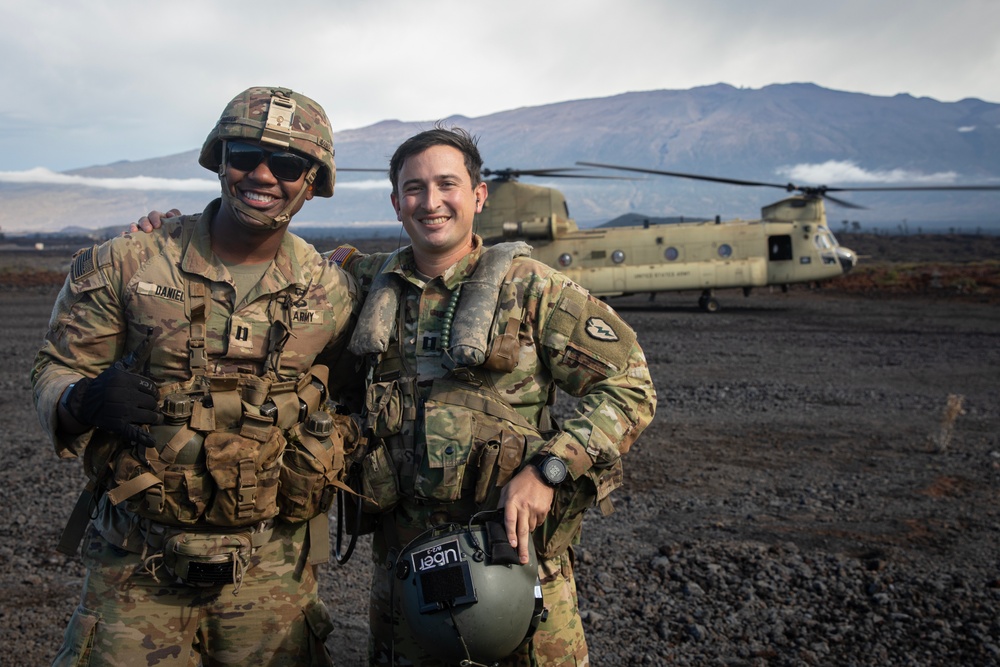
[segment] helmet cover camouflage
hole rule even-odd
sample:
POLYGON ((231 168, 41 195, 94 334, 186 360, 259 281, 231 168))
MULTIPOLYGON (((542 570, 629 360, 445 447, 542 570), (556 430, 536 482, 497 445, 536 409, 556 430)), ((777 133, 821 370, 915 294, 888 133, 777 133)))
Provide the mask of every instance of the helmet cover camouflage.
POLYGON ((250 140, 276 150, 290 150, 307 157, 321 165, 314 185, 314 194, 323 197, 332 197, 336 172, 332 132, 328 118, 322 107, 310 98, 285 88, 271 87, 251 87, 233 98, 226 107, 217 123, 204 142, 198 162, 207 169, 218 172, 222 158, 222 142, 226 140, 250 140))

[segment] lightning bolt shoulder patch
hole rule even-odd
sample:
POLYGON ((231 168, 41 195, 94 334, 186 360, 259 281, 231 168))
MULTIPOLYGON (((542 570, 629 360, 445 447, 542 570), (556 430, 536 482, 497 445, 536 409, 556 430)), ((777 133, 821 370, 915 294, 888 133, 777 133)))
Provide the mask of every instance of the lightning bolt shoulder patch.
POLYGON ((619 338, 614 329, 602 317, 589 317, 586 322, 585 330, 588 335, 596 340, 607 342, 617 342, 619 338))

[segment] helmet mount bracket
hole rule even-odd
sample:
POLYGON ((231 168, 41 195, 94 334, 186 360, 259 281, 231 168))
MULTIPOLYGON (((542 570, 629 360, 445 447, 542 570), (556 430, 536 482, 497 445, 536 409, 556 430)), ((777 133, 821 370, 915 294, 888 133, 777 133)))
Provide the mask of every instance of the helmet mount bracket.
POLYGON ((296 102, 292 99, 276 93, 271 98, 261 139, 261 143, 275 145, 284 148, 289 148, 292 122, 296 108, 296 102))

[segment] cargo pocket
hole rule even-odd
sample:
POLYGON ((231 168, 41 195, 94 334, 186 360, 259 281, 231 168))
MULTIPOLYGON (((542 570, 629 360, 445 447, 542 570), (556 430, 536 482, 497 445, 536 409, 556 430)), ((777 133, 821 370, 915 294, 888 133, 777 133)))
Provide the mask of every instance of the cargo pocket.
POLYGON ((622 465, 619 460, 612 466, 598 472, 591 472, 581 476, 574 481, 561 484, 556 492, 548 518, 536 532, 535 537, 540 558, 551 558, 560 554, 578 540, 584 515, 588 509, 595 506, 599 507, 604 515, 610 514, 612 510, 609 494, 622 484, 622 465))
POLYGON ((63 643, 53 661, 53 667, 85 667, 90 664, 93 646, 98 624, 101 619, 98 613, 79 606, 74 612, 65 631, 63 643))
POLYGON ((333 667, 333 660, 325 646, 325 642, 333 629, 333 621, 326 606, 321 600, 315 599, 307 603, 303 611, 309 637, 310 665, 318 667, 333 667))
POLYGON ((466 408, 429 400, 425 404, 425 450, 414 483, 414 490, 418 497, 448 502, 457 500, 461 495, 466 470, 473 447, 476 422, 474 413, 466 408))
POLYGON ((286 444, 285 438, 277 428, 271 427, 264 442, 235 433, 219 432, 208 434, 205 439, 206 464, 217 489, 213 500, 206 513, 207 523, 220 526, 244 526, 275 517, 278 512, 277 498, 282 454, 286 444))

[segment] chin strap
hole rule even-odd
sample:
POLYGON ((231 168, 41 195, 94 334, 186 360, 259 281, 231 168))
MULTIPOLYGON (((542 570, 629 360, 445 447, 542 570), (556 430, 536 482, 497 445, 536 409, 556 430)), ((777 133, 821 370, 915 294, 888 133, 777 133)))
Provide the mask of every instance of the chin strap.
POLYGON ((219 177, 221 182, 222 198, 235 211, 242 214, 235 216, 238 222, 249 229, 258 230, 262 228, 275 230, 287 225, 290 221, 294 210, 302 201, 318 175, 320 165, 313 163, 307 172, 302 187, 294 198, 273 218, 243 203, 239 198, 232 194, 225 175, 226 165, 224 159, 219 168, 219 177), (246 220, 244 216, 260 223, 260 225, 256 225, 246 220))

